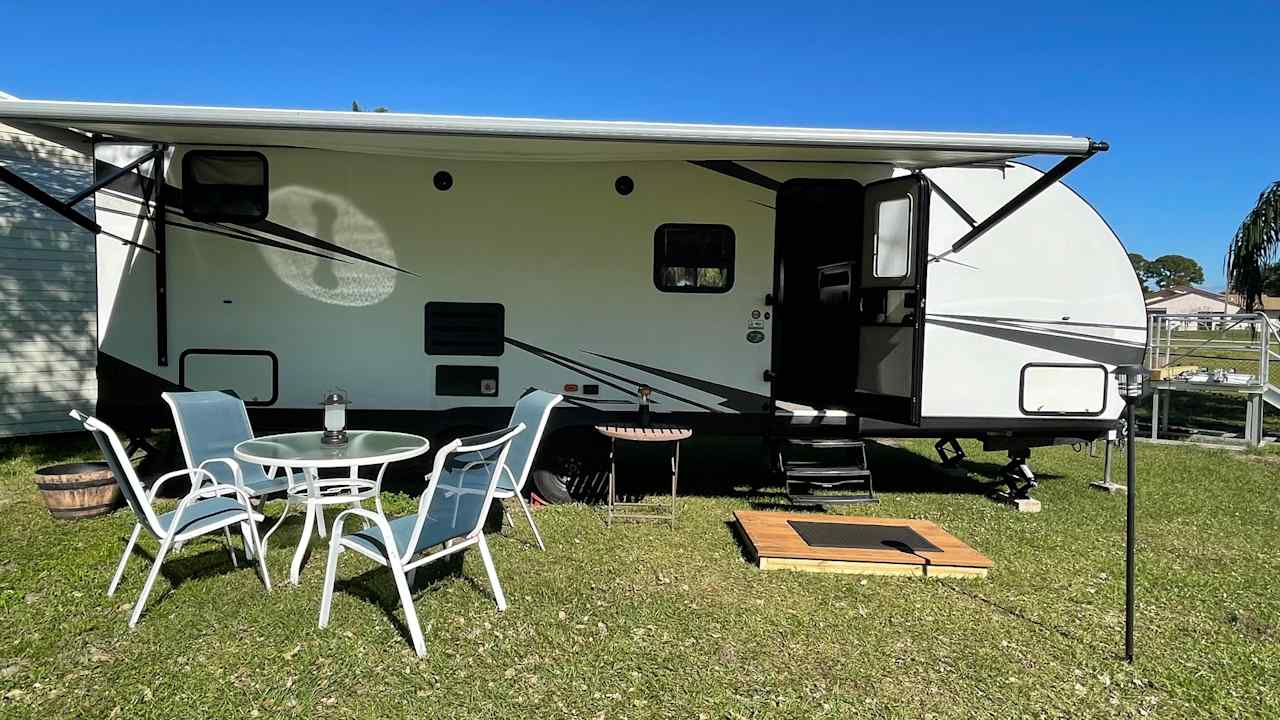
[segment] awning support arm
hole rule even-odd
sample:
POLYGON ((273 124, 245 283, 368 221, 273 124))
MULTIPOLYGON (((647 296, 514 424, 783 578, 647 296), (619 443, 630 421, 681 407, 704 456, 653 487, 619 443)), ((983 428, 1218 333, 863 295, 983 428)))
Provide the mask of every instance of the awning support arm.
POLYGON ((1108 145, 1104 142, 1094 142, 1087 153, 1083 155, 1066 157, 1026 188, 1015 196, 956 241, 951 248, 952 253, 962 250, 1022 207, 1098 152, 1107 151, 1108 145))
POLYGON ((133 170, 146 162, 150 161, 162 150, 157 147, 139 158, 114 172, 105 178, 96 182, 91 186, 77 193, 65 202, 69 205, 75 205, 133 170))
POLYGON ((27 196, 51 209, 77 225, 95 234, 103 233, 100 225, 73 207, 126 174, 132 172, 145 163, 156 159, 163 151, 163 146, 157 145, 152 150, 64 201, 60 200, 14 172, 0 165, 0 182, 7 184, 27 196))
POLYGON ((0 166, 0 181, 12 187, 25 195, 47 207, 70 221, 96 235, 101 232, 101 228, 97 223, 75 209, 70 204, 60 200, 3 166, 0 166))

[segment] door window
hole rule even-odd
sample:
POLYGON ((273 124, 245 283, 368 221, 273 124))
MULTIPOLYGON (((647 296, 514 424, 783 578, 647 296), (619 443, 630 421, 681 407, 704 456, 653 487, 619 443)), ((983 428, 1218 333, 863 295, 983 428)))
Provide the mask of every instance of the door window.
POLYGON ((874 237, 874 275, 879 278, 898 278, 907 276, 910 270, 911 242, 911 210, 912 200, 909 195, 880 202, 877 207, 876 226, 874 237))

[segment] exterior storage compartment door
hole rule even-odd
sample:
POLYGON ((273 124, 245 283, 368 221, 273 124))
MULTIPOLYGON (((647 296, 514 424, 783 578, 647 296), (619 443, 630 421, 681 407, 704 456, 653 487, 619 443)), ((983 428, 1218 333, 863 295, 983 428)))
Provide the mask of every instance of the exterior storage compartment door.
POLYGON ((921 174, 871 183, 865 187, 860 280, 857 309, 858 358, 853 407, 860 416, 904 424, 919 425, 925 297, 925 277, 928 258, 927 230, 929 193, 928 181, 921 174))

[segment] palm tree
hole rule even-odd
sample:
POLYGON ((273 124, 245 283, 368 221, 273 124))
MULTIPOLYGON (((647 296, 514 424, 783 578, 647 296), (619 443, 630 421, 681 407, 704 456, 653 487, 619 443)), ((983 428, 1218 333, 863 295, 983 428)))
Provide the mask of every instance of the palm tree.
POLYGON ((1280 180, 1264 190, 1259 196, 1256 206, 1248 213, 1238 229, 1229 247, 1226 262, 1226 269, 1229 288, 1242 296, 1245 312, 1253 312, 1261 303, 1266 270, 1280 254, 1280 180))

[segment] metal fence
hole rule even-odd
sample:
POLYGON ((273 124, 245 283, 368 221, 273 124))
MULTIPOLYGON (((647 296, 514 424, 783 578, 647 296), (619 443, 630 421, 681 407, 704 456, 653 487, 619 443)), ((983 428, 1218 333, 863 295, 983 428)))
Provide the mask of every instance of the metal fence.
POLYGON ((1275 322, 1261 313, 1251 314, 1154 314, 1149 317, 1147 366, 1153 373, 1152 378, 1155 382, 1191 386, 1186 389, 1257 390, 1267 385, 1280 383, 1280 377, 1272 377, 1272 372, 1280 371, 1280 363, 1272 363, 1273 358, 1280 361, 1280 345, 1277 341, 1275 322))

